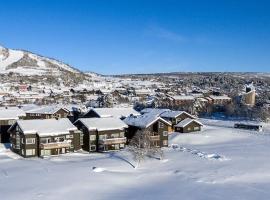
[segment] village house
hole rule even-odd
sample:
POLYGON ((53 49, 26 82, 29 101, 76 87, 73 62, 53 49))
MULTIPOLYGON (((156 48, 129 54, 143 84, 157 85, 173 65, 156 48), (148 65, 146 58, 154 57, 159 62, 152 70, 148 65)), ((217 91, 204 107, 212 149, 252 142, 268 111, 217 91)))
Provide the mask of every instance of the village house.
POLYGON ((161 117, 166 120, 171 122, 173 126, 184 120, 188 118, 193 119, 195 119, 195 117, 188 113, 184 111, 166 111, 162 113, 161 112, 160 117, 161 117))
POLYGON ((168 145, 168 133, 170 129, 171 125, 171 123, 154 114, 149 113, 139 116, 133 116, 127 117, 124 121, 128 126, 128 130, 126 135, 128 140, 127 142, 129 142, 134 136, 137 132, 139 130, 150 132, 150 137, 151 143, 153 146, 160 147, 167 147, 168 145))
POLYGON ((148 108, 144 109, 140 112, 145 114, 147 113, 153 115, 157 115, 169 122, 171 123, 171 127, 169 127, 169 133, 174 131, 174 126, 185 119, 189 118, 191 119, 195 119, 195 117, 188 113, 184 111, 176 111, 168 109, 161 109, 151 108, 148 108))
POLYGON ((187 118, 185 119, 174 126, 175 130, 175 132, 186 133, 194 132, 197 131, 201 131, 201 126, 202 128, 203 124, 196 120, 191 118, 187 118))
POLYGON ((210 104, 211 103, 215 105, 225 105, 231 102, 232 100, 231 98, 226 95, 218 95, 220 96, 215 95, 211 95, 209 96, 210 100, 210 104))
POLYGON ((14 124, 16 120, 20 119, 25 118, 26 115, 24 111, 23 110, 16 107, 0 107, 0 143, 9 143, 10 141, 10 134, 8 133, 8 129, 14 124))
POLYGON ((174 96, 171 96, 171 105, 177 106, 182 105, 190 105, 194 103, 195 99, 195 97, 190 95, 178 95, 174 96))
POLYGON ((80 130, 83 132, 83 144, 82 146, 83 150, 90 152, 104 152, 122 149, 124 148, 126 143, 126 139, 125 134, 127 126, 123 121, 117 118, 80 118, 74 123, 78 128, 80 130))
POLYGON ((137 116, 141 114, 133 109, 134 108, 129 107, 127 108, 92 108, 87 112, 83 115, 83 118, 93 118, 91 117, 97 118, 101 118, 112 117, 120 119, 123 119, 131 115, 137 116))
POLYGON ((63 154, 68 152, 72 152, 81 149, 82 141, 82 135, 80 131, 66 118, 60 119, 47 119, 25 120, 18 120, 15 124, 10 127, 9 132, 11 136, 11 150, 16 153, 24 157, 32 157, 37 156, 41 157, 46 156, 63 154))
POLYGON ((26 119, 43 119, 60 118, 67 118, 70 114, 69 110, 63 107, 52 105, 50 106, 43 106, 39 107, 29 110, 25 111, 26 113, 26 119))

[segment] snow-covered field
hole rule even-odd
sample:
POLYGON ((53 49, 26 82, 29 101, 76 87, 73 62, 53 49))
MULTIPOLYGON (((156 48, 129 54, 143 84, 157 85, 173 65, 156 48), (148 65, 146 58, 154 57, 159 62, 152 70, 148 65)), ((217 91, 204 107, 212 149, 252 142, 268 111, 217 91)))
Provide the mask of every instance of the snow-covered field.
POLYGON ((212 123, 208 120, 211 125, 205 126, 202 132, 193 134, 171 135, 170 140, 171 147, 165 150, 165 157, 162 161, 150 157, 144 161, 139 168, 135 169, 129 164, 132 160, 128 152, 122 151, 117 153, 99 154, 75 153, 44 159, 35 158, 31 159, 23 159, 0 146, 0 199, 6 200, 59 199, 71 200, 92 199, 182 199, 186 200, 193 199, 216 199, 233 199, 238 200, 261 199, 269 199, 270 195, 270 135, 264 133, 270 133, 269 128, 262 133, 235 129, 228 127, 214 126, 221 123, 212 123))

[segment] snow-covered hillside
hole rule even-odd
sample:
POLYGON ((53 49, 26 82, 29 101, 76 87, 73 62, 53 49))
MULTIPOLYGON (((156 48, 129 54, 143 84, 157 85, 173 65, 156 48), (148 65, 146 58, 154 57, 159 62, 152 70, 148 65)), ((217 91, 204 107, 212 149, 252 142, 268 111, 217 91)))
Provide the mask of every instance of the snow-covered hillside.
POLYGON ((64 71, 74 73, 79 73, 79 70, 75 69, 68 65, 56 60, 37 55, 27 51, 19 50, 14 50, 10 49, 0 46, 0 74, 12 72, 27 76, 30 75, 51 75, 56 76, 60 74, 64 71))
POLYGON ((1 199, 8 200, 25 200, 32 199, 49 200, 64 199, 68 200, 79 199, 127 199, 131 200, 140 199, 158 199, 211 200, 240 200, 268 200, 270 195, 270 163, 269 159, 270 145, 270 134, 264 134, 270 131, 268 126, 263 134, 255 132, 231 128, 231 126, 218 127, 214 125, 206 125, 203 131, 198 133, 172 135, 169 142, 174 148, 170 147, 165 149, 165 158, 161 160, 148 158, 135 170, 128 162, 134 162, 127 151, 100 154, 78 153, 69 154, 43 159, 38 158, 24 159, 0 146, 0 185, 1 199))

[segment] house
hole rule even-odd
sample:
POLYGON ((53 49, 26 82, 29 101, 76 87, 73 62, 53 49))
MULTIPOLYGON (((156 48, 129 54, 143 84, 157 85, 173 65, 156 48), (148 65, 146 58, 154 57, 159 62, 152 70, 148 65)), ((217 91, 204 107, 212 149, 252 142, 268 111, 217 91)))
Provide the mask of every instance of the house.
POLYGON ((144 114, 149 113, 157 115, 159 115, 164 112, 168 111, 172 111, 169 109, 155 108, 146 108, 140 111, 143 115, 144 114))
POLYGON ((46 156, 62 154, 75 151, 81 149, 82 141, 82 135, 80 131, 66 118, 60 119, 47 119, 25 120, 19 120, 13 125, 12 125, 8 131, 11 136, 11 150, 16 153, 24 157, 32 157, 37 156, 41 157, 46 156))
POLYGON ((67 118, 70 114, 69 110, 64 107, 52 105, 50 106, 43 106, 29 110, 25 111, 26 113, 26 119, 43 119, 60 118, 67 118))
POLYGON ((83 132, 83 144, 82 146, 83 150, 90 152, 105 152, 109 151, 122 149, 125 147, 126 141, 125 133, 127 126, 123 121, 117 118, 113 118, 111 117, 109 118, 81 118, 77 120, 74 124, 83 132))
POLYGON ((151 135, 150 136, 151 142, 153 146, 160 147, 167 147, 168 145, 168 131, 170 130, 171 124, 171 123, 156 115, 150 113, 139 116, 130 116, 123 120, 128 126, 128 130, 126 135, 127 137, 128 142, 132 139, 139 129, 140 130, 145 131, 149 131, 151 135))
POLYGON ((224 105, 229 104, 232 100, 231 98, 226 95, 218 95, 220 96, 215 95, 211 95, 209 96, 211 103, 212 103, 216 105, 224 105))
POLYGON ((190 105, 194 103, 195 99, 195 97, 190 95, 177 95, 175 96, 171 96, 172 101, 173 105, 190 105))
POLYGON ((173 111, 169 110, 171 111, 166 111, 160 114, 160 118, 161 117, 166 120, 171 122, 173 126, 184 120, 188 118, 193 119, 195 119, 195 117, 188 113, 184 111, 173 111))
POLYGON ((93 118, 91 117, 97 118, 101 118, 112 117, 120 119, 123 119, 131 115, 137 116, 141 114, 139 113, 132 108, 130 107, 127 108, 93 108, 91 109, 83 115, 83 118, 93 118))
POLYGON ((24 118, 26 115, 24 111, 16 107, 1 107, 0 110, 0 142, 3 143, 9 143, 10 141, 10 134, 8 133, 8 129, 14 124, 16 120, 24 118))
POLYGON ((194 119, 188 118, 187 118, 185 119, 184 120, 179 122, 178 124, 174 126, 175 130, 175 132, 186 133, 198 131, 200 131, 202 126, 204 125, 198 121, 194 119))

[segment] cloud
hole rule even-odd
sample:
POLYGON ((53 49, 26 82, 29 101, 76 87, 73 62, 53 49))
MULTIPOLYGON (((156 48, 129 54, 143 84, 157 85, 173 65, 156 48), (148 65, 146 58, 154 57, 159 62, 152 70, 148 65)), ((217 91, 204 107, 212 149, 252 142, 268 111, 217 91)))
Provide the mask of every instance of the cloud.
POLYGON ((186 37, 178 33, 172 31, 168 29, 158 26, 150 26, 152 27, 148 27, 148 29, 146 31, 147 34, 158 38, 164 39, 175 42, 182 43, 186 42, 189 40, 186 37))

